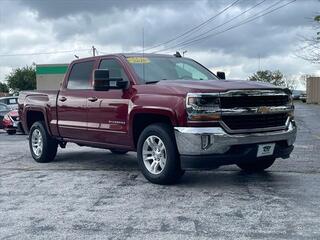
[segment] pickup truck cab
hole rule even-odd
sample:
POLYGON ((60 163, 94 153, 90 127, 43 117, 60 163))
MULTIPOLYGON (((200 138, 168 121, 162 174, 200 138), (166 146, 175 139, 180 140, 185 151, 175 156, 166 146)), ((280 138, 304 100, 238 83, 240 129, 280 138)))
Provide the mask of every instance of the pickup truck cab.
MULTIPOLYGON (((124 154, 130 151, 136 151, 139 165, 144 176, 153 183, 164 184, 174 183, 181 177, 186 169, 210 169, 229 164, 237 164, 241 169, 251 171, 261 171, 271 166, 276 158, 288 158, 293 149, 296 133, 291 94, 289 90, 258 82, 220 79, 205 67, 193 60, 179 55, 137 54, 115 54, 75 60, 71 63, 59 91, 30 91, 19 93, 19 112, 24 130, 29 133, 29 143, 32 156, 37 162, 49 162, 55 158, 58 146, 64 148, 69 141, 81 145, 108 149, 117 154, 124 154)), ((224 78, 224 73, 219 73, 220 78, 224 78)))

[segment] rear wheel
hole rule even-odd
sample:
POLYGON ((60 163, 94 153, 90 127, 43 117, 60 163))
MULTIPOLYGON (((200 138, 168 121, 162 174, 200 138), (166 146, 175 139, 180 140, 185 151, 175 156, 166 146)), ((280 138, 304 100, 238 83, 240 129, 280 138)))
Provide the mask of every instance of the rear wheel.
POLYGON ((52 161, 55 158, 57 151, 58 144, 56 140, 51 137, 47 131, 45 125, 43 121, 38 121, 40 122, 35 122, 32 126, 30 130, 29 137, 29 145, 32 156, 34 160, 40 163, 44 163, 52 161))
POLYGON ((183 175, 184 171, 181 170, 180 165, 180 161, 172 129, 169 125, 158 123, 160 124, 153 124, 145 128, 141 134, 138 141, 137 152, 139 165, 143 174, 150 182, 158 184, 170 184, 174 183, 183 175))
POLYGON ((240 163, 237 164, 238 167, 245 171, 252 172, 259 172, 263 171, 268 168, 272 166, 275 161, 275 158, 258 158, 253 161, 240 163))
POLYGON ((113 154, 117 154, 120 155, 128 153, 128 151, 126 150, 122 150, 110 149, 110 150, 113 154))

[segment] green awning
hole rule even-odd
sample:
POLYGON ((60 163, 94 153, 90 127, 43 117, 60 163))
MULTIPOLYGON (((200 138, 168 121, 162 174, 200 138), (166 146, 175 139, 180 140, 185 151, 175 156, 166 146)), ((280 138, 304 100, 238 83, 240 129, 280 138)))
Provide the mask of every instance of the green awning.
POLYGON ((36 66, 36 74, 65 74, 67 72, 68 66, 69 65, 65 65, 49 66, 43 66, 39 65, 41 66, 36 66))

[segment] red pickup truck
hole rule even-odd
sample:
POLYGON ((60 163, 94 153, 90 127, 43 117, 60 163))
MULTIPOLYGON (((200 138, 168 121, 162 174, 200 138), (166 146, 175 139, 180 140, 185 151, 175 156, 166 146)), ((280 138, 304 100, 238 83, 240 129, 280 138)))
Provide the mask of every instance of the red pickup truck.
POLYGON ((130 151, 136 151, 140 168, 145 177, 153 183, 164 184, 173 183, 181 177, 186 169, 210 169, 229 164, 236 164, 242 169, 248 171, 261 171, 271 166, 277 158, 288 158, 293 149, 296 133, 291 92, 287 89, 259 82, 226 80, 222 72, 215 74, 194 60, 177 55, 139 54, 115 54, 75 60, 71 63, 59 91, 32 91, 22 92, 19 97, 19 112, 24 130, 29 133, 29 143, 32 156, 36 162, 50 162, 55 158, 58 146, 64 148, 69 141, 79 145, 108 149, 117 154, 124 154, 130 151))

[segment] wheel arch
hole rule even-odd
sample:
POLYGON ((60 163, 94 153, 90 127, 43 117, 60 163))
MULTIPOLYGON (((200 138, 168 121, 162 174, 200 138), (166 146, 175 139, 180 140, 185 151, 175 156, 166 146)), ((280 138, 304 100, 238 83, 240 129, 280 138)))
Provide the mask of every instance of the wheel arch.
POLYGON ((25 120, 23 125, 23 129, 27 132, 29 132, 31 127, 35 122, 39 121, 43 121, 45 124, 45 126, 49 134, 51 135, 50 126, 49 128, 48 123, 46 113, 44 110, 35 108, 30 108, 25 110, 25 120))
POLYGON ((172 127, 177 126, 177 119, 175 114, 172 110, 164 109, 148 109, 148 111, 137 111, 131 112, 130 117, 130 133, 132 140, 134 148, 138 147, 137 146, 137 143, 140 135, 143 130, 144 129, 151 124, 160 123, 165 123, 172 127))

